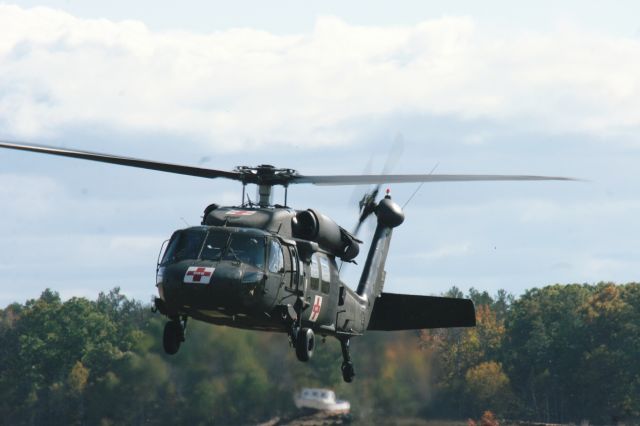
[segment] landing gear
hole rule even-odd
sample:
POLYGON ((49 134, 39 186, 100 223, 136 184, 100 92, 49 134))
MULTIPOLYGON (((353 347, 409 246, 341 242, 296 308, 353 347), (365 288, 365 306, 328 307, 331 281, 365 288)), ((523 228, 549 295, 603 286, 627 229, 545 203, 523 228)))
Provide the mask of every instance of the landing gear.
POLYGON ((315 335, 311 328, 302 327, 299 312, 308 303, 299 297, 294 306, 290 305, 284 306, 282 312, 282 319, 289 329, 289 336, 290 344, 295 347, 296 355, 299 361, 306 362, 312 357, 315 346, 315 335))
POLYGON ((186 316, 181 319, 176 318, 172 319, 165 324, 163 336, 163 347, 166 353, 172 355, 176 354, 180 347, 181 342, 185 340, 184 334, 187 322, 187 318, 186 316))
POLYGON ((344 382, 351 383, 355 375, 355 372, 353 364, 351 360, 349 350, 350 341, 347 337, 347 339, 340 339, 341 347, 343 358, 343 362, 341 368, 344 382))
POLYGON ((295 340, 296 354, 299 361, 306 362, 312 357, 315 344, 315 337, 312 329, 308 328, 300 328, 297 332, 295 340))
POLYGON ((341 368, 344 382, 350 383, 354 380, 355 372, 354 367, 352 361, 343 361, 341 368))

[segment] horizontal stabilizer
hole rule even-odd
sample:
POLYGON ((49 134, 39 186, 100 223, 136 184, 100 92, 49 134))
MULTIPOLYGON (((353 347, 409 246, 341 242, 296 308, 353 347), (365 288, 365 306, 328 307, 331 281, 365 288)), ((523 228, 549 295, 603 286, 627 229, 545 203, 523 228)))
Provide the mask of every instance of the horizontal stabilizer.
POLYGON ((459 327, 470 327, 476 325, 474 304, 471 300, 465 299, 385 293, 376 299, 368 327, 368 330, 378 330, 382 331, 405 330, 459 327))

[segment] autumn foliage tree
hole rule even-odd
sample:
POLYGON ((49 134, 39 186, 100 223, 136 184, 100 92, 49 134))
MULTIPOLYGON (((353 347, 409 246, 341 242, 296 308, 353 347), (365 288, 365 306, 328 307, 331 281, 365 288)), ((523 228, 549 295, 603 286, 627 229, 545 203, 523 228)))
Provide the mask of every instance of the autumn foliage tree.
MULTIPOLYGON (((502 369, 502 365, 497 361, 505 334, 504 320, 496 314, 496 310, 503 310, 507 307, 502 305, 503 297, 493 298, 485 292, 480 293, 472 289, 470 297, 476 300, 476 327, 472 328, 428 331, 423 334, 423 340, 430 340, 437 349, 437 372, 436 385, 439 390, 436 403, 432 412, 437 415, 448 413, 455 413, 457 417, 468 417, 488 407, 504 410, 510 406, 512 399, 509 379, 502 369), (499 309, 495 306, 498 299, 500 304, 499 309)), ((461 297, 462 295, 455 288, 447 295, 461 297)))
MULTIPOLYGON (((502 290, 494 295, 472 289, 467 294, 476 304, 477 327, 388 333, 372 332, 352 341, 357 376, 354 384, 343 383, 339 369, 341 354, 339 344, 332 338, 318 345, 314 358, 308 363, 297 362, 284 334, 245 331, 190 322, 186 346, 175 356, 165 355, 160 344, 164 318, 151 312, 149 306, 123 296, 117 289, 99 295, 95 302, 81 297, 62 301, 57 293, 46 289, 39 298, 0 309, 0 423, 33 425, 116 424, 254 424, 278 416, 294 415, 293 392, 303 387, 329 387, 352 404, 354 418, 368 424, 374 419, 423 416, 428 418, 477 419, 486 426, 503 418, 550 422, 579 422, 584 419, 607 425, 622 420, 630 424, 640 420, 640 284, 617 285, 604 283, 596 285, 555 285, 527 291, 517 299, 502 290), (489 410, 493 417, 480 418, 489 410)), ((462 292, 453 287, 447 296, 463 297, 462 292)))

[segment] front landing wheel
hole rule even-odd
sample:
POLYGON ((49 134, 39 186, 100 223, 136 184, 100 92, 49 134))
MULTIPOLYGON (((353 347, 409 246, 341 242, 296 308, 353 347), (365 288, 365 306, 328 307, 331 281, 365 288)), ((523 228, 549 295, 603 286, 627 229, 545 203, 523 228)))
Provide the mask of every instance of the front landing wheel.
POLYGON ((166 353, 170 355, 176 354, 179 350, 182 339, 182 326, 179 321, 171 320, 166 323, 165 326, 163 336, 163 347, 166 353))
POLYGON ((296 350, 296 354, 299 361, 306 362, 312 357, 315 344, 315 337, 312 329, 308 328, 302 328, 298 331, 295 342, 296 350))

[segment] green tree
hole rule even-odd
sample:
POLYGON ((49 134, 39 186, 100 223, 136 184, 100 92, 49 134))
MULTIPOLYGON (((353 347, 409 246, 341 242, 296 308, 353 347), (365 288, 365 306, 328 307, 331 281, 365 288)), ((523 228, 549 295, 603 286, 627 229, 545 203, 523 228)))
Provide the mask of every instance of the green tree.
MULTIPOLYGON (((352 341, 357 383, 345 384, 340 375, 341 352, 338 342, 331 338, 317 345, 315 357, 308 363, 298 363, 284 333, 251 332, 190 321, 185 345, 175 357, 164 354, 161 339, 165 318, 151 313, 150 307, 123 296, 117 288, 101 295, 94 301, 76 297, 63 302, 57 293, 46 289, 38 299, 0 309, 0 418, 6 424, 164 424, 227 425, 256 423, 295 412, 292 400, 293 392, 303 387, 330 387, 352 403, 354 415, 364 423, 387 416, 436 415, 451 418, 476 418, 488 407, 500 415, 542 421, 579 421, 585 417, 602 424, 622 420, 632 423, 640 418, 640 284, 557 285, 528 291, 517 299, 502 291, 492 296, 483 291, 469 290, 476 303, 477 328, 388 333, 370 333, 352 341)), ((453 287, 448 295, 461 297, 463 293, 453 287)))
POLYGON ((529 290, 512 305, 511 312, 506 321, 507 337, 503 351, 503 362, 518 394, 522 401, 524 414, 529 418, 548 422, 553 421, 563 422, 569 418, 569 402, 575 398, 576 390, 572 378, 576 375, 580 357, 584 350, 584 330, 580 318, 579 311, 589 297, 592 290, 588 285, 555 285, 539 289, 529 290))
POLYGON ((582 402, 580 409, 591 418, 606 422, 610 422, 629 418, 640 417, 640 371, 637 361, 640 357, 640 305, 638 305, 640 293, 640 285, 634 284, 619 286, 609 283, 602 283, 597 286, 580 311, 584 323, 586 344, 580 362, 580 370, 574 381, 580 391, 577 399, 582 402))

